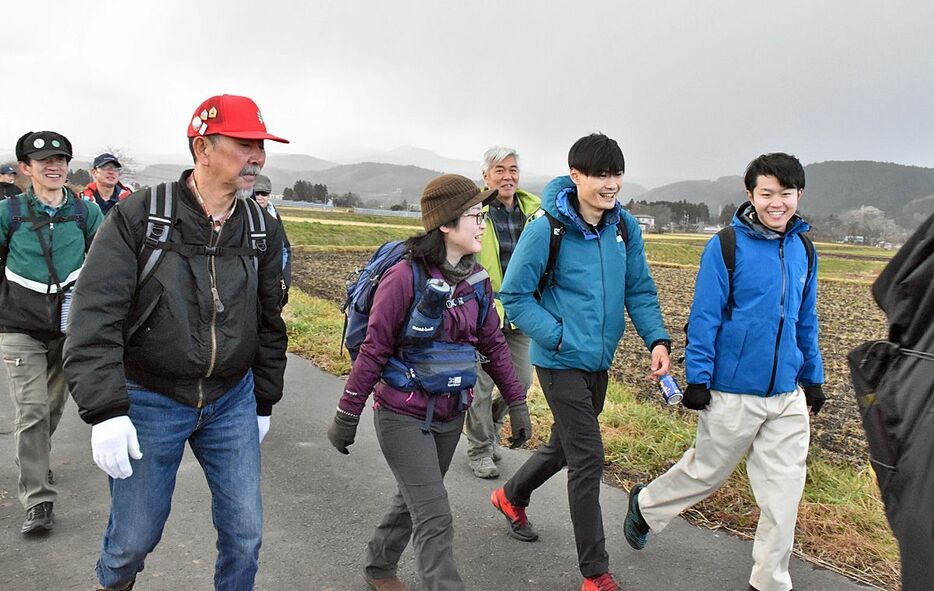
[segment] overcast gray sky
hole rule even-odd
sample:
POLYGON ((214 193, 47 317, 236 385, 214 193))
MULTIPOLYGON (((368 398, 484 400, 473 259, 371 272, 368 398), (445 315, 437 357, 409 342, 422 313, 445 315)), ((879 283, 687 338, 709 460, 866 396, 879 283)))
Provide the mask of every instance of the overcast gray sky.
POLYGON ((506 144, 519 149, 525 170, 545 174, 564 173, 568 146, 580 136, 598 129, 619 140, 627 158, 627 178, 650 185, 673 180, 739 174, 750 159, 763 151, 793 151, 805 162, 862 158, 934 167, 934 3, 927 1, 630 1, 472 0, 465 2, 397 0, 339 1, 61 1, 4 3, 2 61, 5 89, 0 100, 0 153, 11 152, 18 136, 27 130, 52 129, 68 135, 79 154, 94 154, 106 145, 124 146, 134 153, 186 153, 185 129, 197 104, 214 93, 246 94, 258 102, 270 131, 293 140, 290 146, 269 145, 270 163, 277 153, 303 153, 337 160, 362 148, 389 149, 403 145, 421 146, 451 158, 477 159, 490 144, 506 144))

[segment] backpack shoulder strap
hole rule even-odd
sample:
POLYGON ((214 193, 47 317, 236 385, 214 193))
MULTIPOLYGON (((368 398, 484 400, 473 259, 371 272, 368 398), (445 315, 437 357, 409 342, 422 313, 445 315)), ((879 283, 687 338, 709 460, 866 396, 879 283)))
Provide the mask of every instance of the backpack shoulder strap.
POLYGON ((807 257, 807 275, 809 280, 811 276, 815 266, 816 254, 816 250, 812 240, 807 235, 803 233, 799 235, 806 251, 807 257))
POLYGON ((75 208, 76 212, 75 219, 84 236, 85 242, 85 253, 87 253, 91 244, 92 238, 88 233, 88 223, 87 225, 88 210, 87 203, 78 195, 73 193, 75 204, 75 208))
POLYGON ((262 211, 258 203, 252 199, 244 199, 249 226, 250 246, 254 253, 252 257, 254 270, 258 272, 258 263, 259 255, 266 252, 267 246, 267 232, 266 221, 262 211))
POLYGON ((22 222, 21 205, 20 194, 7 197, 11 219, 6 242, 8 248, 12 234, 19 228, 22 222))
POLYGON ((549 286, 555 284, 554 277, 555 268, 563 236, 565 232, 565 228, 563 223, 548 212, 543 210, 550 224, 549 253, 545 268, 539 282, 538 288, 535 295, 536 299, 541 299, 544 290, 549 286))
POLYGON ((717 233, 720 242, 721 254, 728 273, 728 292, 726 308, 726 314, 727 320, 731 318, 734 305, 734 280, 735 260, 736 240, 735 231, 732 226, 726 226, 717 233))
POLYGON ((617 234, 620 239, 624 245, 628 245, 628 237, 629 239, 628 227, 625 221, 625 218, 621 215, 619 220, 617 224, 617 234))
POLYGON ((489 301, 486 290, 486 283, 490 276, 486 269, 481 268, 481 270, 473 274, 466 279, 467 283, 473 287, 474 293, 478 303, 478 318, 477 331, 485 323, 489 308, 489 301))
POLYGON ((154 272, 164 253, 164 249, 160 247, 168 243, 172 227, 175 205, 175 198, 173 192, 174 183, 157 185, 149 190, 149 207, 147 220, 146 235, 138 258, 139 270, 137 285, 142 285, 154 272))

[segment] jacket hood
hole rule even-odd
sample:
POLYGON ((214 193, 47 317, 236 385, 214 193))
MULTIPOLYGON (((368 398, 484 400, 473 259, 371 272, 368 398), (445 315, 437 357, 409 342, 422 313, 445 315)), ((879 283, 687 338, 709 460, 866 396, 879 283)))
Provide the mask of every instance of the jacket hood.
MULTIPOLYGON (((599 236, 590 225, 581 218, 576 208, 577 196, 576 186, 569 176, 560 176, 549 182, 543 190, 542 201, 542 208, 564 224, 566 228, 571 229, 583 235, 585 239, 593 239, 599 236)), ((604 212, 602 221, 606 227, 620 223, 620 216, 621 206, 617 200, 614 209, 604 212)))
POLYGON ((784 236, 810 231, 810 225, 796 212, 789 221, 785 232, 781 233, 765 226, 758 218, 752 203, 748 200, 739 206, 730 224, 752 236, 768 240, 778 239, 784 236))

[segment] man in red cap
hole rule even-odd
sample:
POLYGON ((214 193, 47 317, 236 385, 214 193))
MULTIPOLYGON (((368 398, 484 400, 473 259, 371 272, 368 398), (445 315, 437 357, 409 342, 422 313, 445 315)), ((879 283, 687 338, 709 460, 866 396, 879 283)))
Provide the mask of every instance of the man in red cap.
POLYGON ((213 495, 212 512, 217 533, 216 590, 253 590, 262 530, 259 445, 269 428, 272 407, 281 397, 288 334, 280 313, 283 297, 281 225, 250 198, 255 180, 265 162, 264 140, 287 141, 268 133, 257 105, 247 97, 221 95, 204 101, 187 121, 189 145, 195 164, 177 181, 134 193, 112 212, 76 288, 65 350, 66 377, 82 418, 92 426, 91 444, 95 463, 110 477, 111 511, 96 571, 103 590, 131 589, 148 553, 156 547, 169 513, 176 473, 187 442, 201 465, 213 495))

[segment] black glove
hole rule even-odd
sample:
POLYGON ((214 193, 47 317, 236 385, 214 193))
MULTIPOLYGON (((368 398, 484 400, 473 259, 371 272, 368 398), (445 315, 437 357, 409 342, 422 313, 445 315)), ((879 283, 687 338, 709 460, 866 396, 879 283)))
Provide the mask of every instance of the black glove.
POLYGON ((704 410, 711 401, 710 389, 706 386, 701 384, 689 384, 683 393, 682 405, 687 408, 699 411, 704 410))
POLYGON ((820 411, 826 400, 826 398, 822 390, 822 385, 816 385, 803 386, 807 406, 810 407, 811 414, 815 415, 820 411))
POLYGON ((349 454, 347 447, 354 443, 356 431, 359 421, 359 417, 351 415, 338 411, 331 426, 329 428, 327 434, 329 440, 334 447, 341 453, 345 455, 349 454))
POLYGON ((512 450, 520 447, 530 439, 532 432, 532 426, 527 403, 524 401, 514 403, 509 406, 509 413, 512 436, 508 438, 509 446, 512 450))

